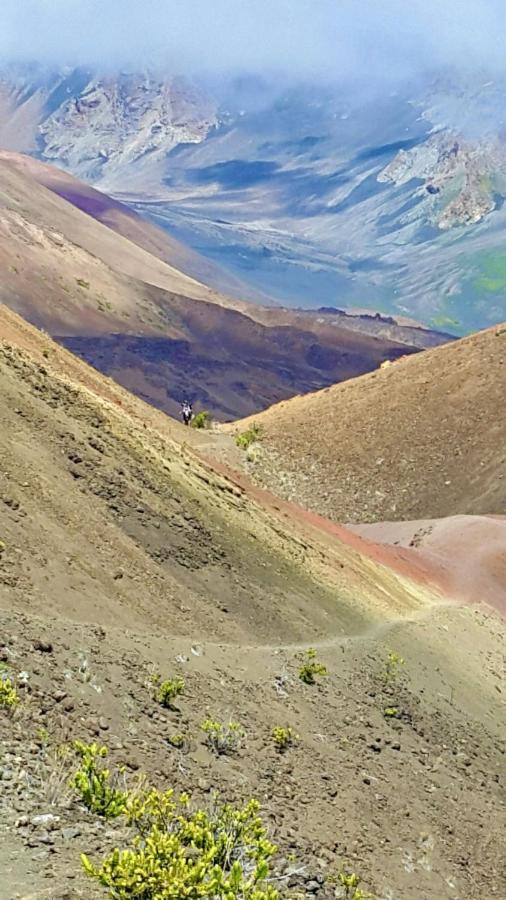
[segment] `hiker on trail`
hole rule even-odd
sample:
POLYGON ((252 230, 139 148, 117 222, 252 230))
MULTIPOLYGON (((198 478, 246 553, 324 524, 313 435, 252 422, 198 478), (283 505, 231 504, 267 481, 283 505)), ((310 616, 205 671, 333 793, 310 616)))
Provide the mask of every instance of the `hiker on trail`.
POLYGON ((189 426, 193 417, 192 404, 187 401, 185 401, 182 405, 181 411, 183 422, 186 426, 189 426))

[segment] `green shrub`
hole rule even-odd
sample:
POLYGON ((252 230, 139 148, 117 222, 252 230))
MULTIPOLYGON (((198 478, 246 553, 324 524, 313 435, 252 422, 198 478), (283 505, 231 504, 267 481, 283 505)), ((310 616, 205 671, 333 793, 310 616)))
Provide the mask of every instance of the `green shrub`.
POLYGON ((302 665, 299 670, 299 677, 305 684, 314 685, 316 680, 314 676, 325 676, 328 674, 328 670, 324 664, 318 662, 316 656, 316 651, 314 648, 310 648, 304 653, 302 665))
POLYGON ((238 434, 235 441, 237 446, 242 449, 247 450, 253 443, 261 438, 263 431, 260 425, 253 423, 251 427, 247 430, 238 434))
POLYGON ((278 752, 283 753, 298 740, 298 736, 295 735, 291 727, 276 726, 272 732, 272 736, 275 747, 278 752))
POLYGON ((270 859, 276 852, 275 846, 268 841, 265 827, 259 815, 259 804, 251 799, 242 810, 226 805, 212 813, 199 809, 190 811, 188 796, 184 795, 176 802, 172 791, 162 792, 153 790, 132 799, 127 814, 135 833, 128 849, 114 849, 97 867, 83 853, 81 860, 86 874, 108 889, 109 895, 117 900, 171 900, 209 898, 224 900, 277 900, 278 892, 267 883, 270 859))
POLYGON ((197 429, 201 429, 208 428, 210 423, 210 415, 208 411, 203 410, 196 414, 193 418, 191 422, 191 427, 197 429))
POLYGON ((157 697, 158 702, 164 707, 169 709, 173 708, 173 700, 183 692, 185 685, 184 679, 177 677, 176 678, 168 679, 162 682, 158 688, 157 697))
MULTIPOLYGON (((107 818, 115 818, 125 812, 128 794, 116 787, 117 777, 112 777, 109 770, 101 765, 101 761, 107 756, 108 749, 95 743, 88 745, 76 740, 74 748, 81 760, 80 767, 74 775, 71 781, 71 786, 77 791, 85 805, 89 810, 107 818)), ((119 770, 119 774, 123 774, 123 770, 119 770)))
POLYGON ((12 710, 18 705, 19 701, 17 690, 10 677, 6 676, 3 671, 0 674, 0 708, 12 710))
POLYGON ((203 722, 201 727, 206 735, 207 743, 210 749, 217 755, 228 755, 237 752, 240 747, 245 734, 240 724, 231 721, 225 724, 209 719, 203 722))
POLYGON ((177 733, 168 737, 168 743, 173 747, 177 749, 182 749, 185 745, 185 737, 181 734, 177 733))
POLYGON ((398 708, 396 707, 387 707, 383 709, 383 714, 385 718, 395 718, 399 717, 400 713, 398 708))

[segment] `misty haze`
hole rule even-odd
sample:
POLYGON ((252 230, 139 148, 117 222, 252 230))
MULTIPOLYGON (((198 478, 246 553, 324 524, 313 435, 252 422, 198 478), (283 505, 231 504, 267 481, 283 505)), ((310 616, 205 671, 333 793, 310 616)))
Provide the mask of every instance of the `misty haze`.
POLYGON ((0 13, 0 53, 2 68, 0 143, 7 149, 25 151, 62 167, 129 204, 240 281, 242 298, 302 307, 365 308, 406 317, 458 334, 501 320, 505 315, 506 263, 500 235, 505 224, 506 158, 504 146, 506 76, 501 43, 506 17, 501 3, 451 2, 447 4, 390 2, 382 6, 345 2, 228 2, 148 3, 46 2, 8 2, 0 13))

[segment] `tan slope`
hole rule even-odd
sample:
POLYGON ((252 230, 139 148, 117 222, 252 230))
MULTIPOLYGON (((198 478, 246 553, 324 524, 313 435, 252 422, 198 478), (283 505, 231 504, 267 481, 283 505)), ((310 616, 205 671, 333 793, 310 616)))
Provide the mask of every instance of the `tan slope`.
MULTIPOLYGON (((12 191, 16 192, 17 198, 16 211, 21 215, 29 213, 31 217, 38 217, 39 222, 52 222, 54 228, 62 231, 66 239, 86 251, 94 255, 116 271, 122 274, 172 292, 188 294, 194 298, 235 305, 233 301, 212 290, 135 242, 139 235, 140 226, 137 221, 125 230, 125 236, 108 227, 107 216, 104 225, 97 219, 79 209, 79 197, 88 198, 91 204, 94 200, 94 192, 66 174, 29 158, 3 151, 0 155, 0 179, 3 185, 4 197, 12 191), (66 203, 61 202, 59 192, 65 200, 65 194, 77 194, 73 201, 66 203)), ((118 220, 118 205, 112 202, 118 220)), ((105 195, 99 195, 105 200, 105 195)))
MULTIPOLYGON (((252 470, 256 478, 275 491, 337 521, 370 522, 385 520, 431 518, 466 513, 506 513, 506 417, 504 413, 504 393, 506 385, 506 326, 498 326, 459 341, 398 362, 357 379, 284 402, 253 418, 265 429, 252 470)), ((231 428, 240 431, 252 423, 247 420, 231 428)))
POLYGON ((294 640, 363 629, 371 622, 419 608, 435 598, 430 586, 389 569, 351 547, 287 522, 184 449, 185 429, 119 389, 3 309, 0 318, 3 476, 6 490, 22 504, 23 517, 9 523, 2 538, 11 550, 3 559, 20 600, 28 595, 33 609, 61 608, 66 614, 84 621, 97 614, 111 621, 162 623, 169 614, 173 629, 185 628, 181 607, 183 593, 192 606, 192 632, 202 634, 211 627, 217 636, 268 641, 277 634, 294 640), (24 549, 20 557, 13 551, 22 540, 24 549), (118 565, 126 577, 115 580, 118 565), (65 561, 76 556, 76 570, 65 561), (142 603, 135 600, 142 582, 142 603), (43 561, 52 559, 49 571, 43 561), (43 557, 36 547, 45 546, 43 557))
MULTIPOLYGON (((134 257, 126 261, 121 257, 121 271, 160 287, 179 290, 188 290, 190 285, 195 297, 195 281, 209 289, 203 296, 207 299, 236 308, 245 306, 239 300, 222 294, 222 289, 237 298, 251 294, 251 288, 246 287, 240 280, 227 273, 214 263, 173 238, 165 231, 142 218, 128 207, 60 169, 19 153, 0 151, 0 159, 39 184, 106 226, 155 258, 149 266, 146 257, 134 251, 134 257), (174 267, 181 276, 181 283, 174 285, 174 267), (159 266, 158 261, 168 264, 171 271, 159 266), (219 286, 219 290, 214 290, 212 285, 219 286)), ((101 241, 99 245, 99 255, 116 268, 119 260, 114 251, 114 244, 104 245, 101 241)), ((269 301, 269 298, 258 295, 257 300, 269 301)))
POLYGON ((6 309, 0 309, 0 659, 22 694, 22 704, 13 717, 0 709, 0 745, 2 780, 0 866, 5 897, 100 898, 78 867, 82 851, 98 864, 104 854, 127 839, 121 821, 108 827, 73 798, 67 786, 75 763, 61 751, 76 739, 109 745, 111 768, 124 767, 128 784, 135 784, 139 769, 158 787, 189 791, 193 803, 209 808, 216 790, 223 801, 241 805, 253 796, 261 799, 265 821, 285 863, 295 853, 302 894, 310 874, 333 893, 333 878, 347 862, 375 897, 447 897, 449 881, 463 898, 505 892, 502 838, 506 824, 501 796, 504 724, 500 678, 504 647, 502 624, 487 610, 440 603, 409 549, 378 548, 322 522, 219 472, 182 446, 187 431, 82 363, 6 309), (231 757, 216 757, 207 749, 201 726, 206 717, 240 722, 247 733, 242 747, 231 757), (163 710, 153 697, 152 674, 183 677, 186 685, 175 710, 163 710), (329 674, 311 687, 299 681, 300 652, 314 644, 329 674), (278 725, 291 727, 299 740, 285 755, 275 752, 271 731, 278 725), (406 659, 392 679, 385 680, 385 666, 392 651, 406 659), (169 745, 169 736, 184 734, 183 752, 169 745), (33 817, 52 813, 50 832, 33 817))

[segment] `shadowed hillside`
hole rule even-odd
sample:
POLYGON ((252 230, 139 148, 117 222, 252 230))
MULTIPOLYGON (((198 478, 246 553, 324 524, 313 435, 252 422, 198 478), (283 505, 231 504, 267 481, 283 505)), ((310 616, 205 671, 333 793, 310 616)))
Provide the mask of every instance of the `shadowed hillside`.
POLYGON ((263 322, 264 311, 218 293, 174 267, 185 262, 184 254, 151 225, 142 230, 141 221, 113 201, 107 212, 107 198, 46 166, 6 153, 0 156, 0 300, 71 347, 76 352, 150 402, 174 414, 185 395, 223 419, 249 414, 297 392, 306 392, 375 368, 385 359, 416 350, 409 342, 416 339, 411 328, 406 331, 406 346, 402 327, 392 326, 387 334, 363 334, 322 321, 290 316, 289 310, 271 311, 263 322), (106 225, 87 212, 103 218, 106 225), (112 214, 114 227, 107 227, 112 214))

